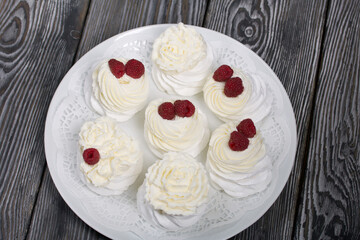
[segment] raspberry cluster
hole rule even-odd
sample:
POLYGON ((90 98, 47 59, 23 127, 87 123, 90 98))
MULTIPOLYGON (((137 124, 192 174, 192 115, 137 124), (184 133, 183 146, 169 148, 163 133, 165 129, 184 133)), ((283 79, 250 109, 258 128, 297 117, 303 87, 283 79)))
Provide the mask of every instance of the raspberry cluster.
POLYGON ((240 95, 243 92, 244 88, 241 78, 237 77, 232 77, 233 73, 233 69, 230 66, 226 65, 222 65, 214 72, 213 77, 214 80, 220 82, 225 82, 224 93, 227 97, 236 97, 240 95))
POLYGON ((237 131, 233 131, 230 136, 230 139, 228 143, 229 147, 234 151, 243 151, 247 149, 249 145, 249 138, 255 137, 256 133, 256 128, 252 120, 250 119, 243 119, 239 124, 236 128, 237 128, 237 131))
POLYGON ((113 75, 117 78, 121 78, 125 73, 129 76, 135 79, 139 78, 144 74, 145 70, 144 65, 139 61, 135 59, 132 59, 128 61, 125 66, 122 62, 121 62, 115 59, 110 59, 108 62, 109 67, 113 75))
POLYGON ((176 115, 180 117, 192 117, 195 111, 195 106, 188 100, 177 100, 173 103, 169 102, 165 102, 161 104, 158 108, 158 112, 159 114, 163 119, 170 120, 174 119, 176 115))

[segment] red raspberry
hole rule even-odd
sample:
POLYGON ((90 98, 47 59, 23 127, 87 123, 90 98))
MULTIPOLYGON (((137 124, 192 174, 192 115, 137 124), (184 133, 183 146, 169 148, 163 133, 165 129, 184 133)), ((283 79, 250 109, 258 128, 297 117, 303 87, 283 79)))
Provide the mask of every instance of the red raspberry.
POLYGON ((113 75, 117 78, 121 78, 125 73, 125 67, 123 63, 115 59, 110 59, 108 62, 109 67, 113 75))
POLYGON ((144 65, 139 61, 135 59, 132 59, 128 61, 125 66, 125 70, 127 75, 135 79, 137 79, 141 77, 144 74, 145 70, 144 65))
POLYGON ((175 113, 180 117, 189 117, 193 116, 193 115, 195 111, 195 107, 190 101, 186 100, 176 100, 174 103, 175 109, 175 113))
POLYGON ((175 109, 173 103, 169 102, 163 102, 158 108, 158 112, 159 114, 163 119, 170 120, 174 119, 175 115, 175 109))
POLYGON ((242 133, 248 138, 251 138, 255 136, 256 132, 256 128, 252 120, 250 119, 245 119, 240 122, 241 123, 237 126, 237 130, 242 133))
POLYGON ((240 95, 243 92, 244 88, 242 81, 239 77, 234 77, 236 78, 230 78, 230 79, 226 81, 224 89, 224 94, 228 97, 236 97, 240 95))
POLYGON ((249 144, 249 142, 248 138, 241 133, 237 131, 233 131, 230 136, 230 140, 229 140, 228 144, 231 150, 236 151, 243 151, 248 148, 249 144))
POLYGON ((222 65, 214 72, 213 77, 214 80, 219 82, 223 82, 229 79, 230 79, 233 74, 233 71, 230 66, 226 65, 222 65))
POLYGON ((83 153, 83 158, 86 163, 90 165, 94 165, 99 162, 100 156, 100 155, 97 149, 93 148, 87 148, 83 153))

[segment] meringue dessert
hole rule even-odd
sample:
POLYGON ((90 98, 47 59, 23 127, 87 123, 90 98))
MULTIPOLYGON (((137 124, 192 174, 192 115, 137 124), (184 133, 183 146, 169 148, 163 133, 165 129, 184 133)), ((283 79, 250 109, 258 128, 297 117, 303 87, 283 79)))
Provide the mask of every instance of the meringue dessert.
POLYGON ((267 156, 265 146, 260 132, 256 128, 251 119, 245 119, 238 124, 238 122, 229 122, 222 125, 213 132, 210 141, 207 156, 206 167, 209 173, 210 181, 213 186, 218 190, 222 190, 229 195, 236 198, 242 198, 262 191, 266 189, 272 178, 272 162, 269 156, 267 156))
POLYGON ((173 231, 193 225, 201 218, 206 208, 206 202, 208 201, 209 185, 207 176, 203 165, 189 155, 184 153, 169 152, 165 154, 163 160, 158 160, 148 169, 143 185, 138 189, 137 198, 137 205, 139 212, 143 215, 145 219, 154 225, 164 229, 173 231))
POLYGON ((185 152, 195 158, 207 145, 210 136, 210 132, 206 116, 188 100, 171 100, 157 99, 150 102, 145 112, 144 137, 150 149, 156 156, 161 158, 163 154, 170 151, 175 152, 185 152))
POLYGON ((179 23, 178 25, 170 27, 163 32, 155 41, 153 45, 153 49, 151 57, 152 61, 152 77, 159 90, 171 94, 186 96, 191 96, 201 92, 207 77, 210 73, 214 56, 211 48, 204 40, 202 36, 193 28, 186 26, 182 23, 179 23))
POLYGON ((149 92, 149 86, 148 79, 146 78, 144 65, 139 61, 134 59, 128 60, 118 58, 102 62, 96 67, 92 75, 93 80, 92 87, 92 93, 90 99, 90 103, 94 110, 101 115, 105 115, 113 118, 119 121, 126 121, 145 106, 149 92))
POLYGON ((225 122, 232 121, 245 118, 246 117, 252 118, 256 122, 258 122, 265 118, 271 111, 271 107, 272 97, 268 94, 265 82, 255 74, 251 76, 246 74, 239 69, 233 68, 227 65, 222 65, 215 71, 213 75, 209 76, 203 90, 205 102, 211 111, 221 120, 225 122))
POLYGON ((79 155, 78 160, 80 167, 82 180, 91 190, 101 195, 115 195, 120 194, 126 190, 129 186, 133 184, 140 173, 143 165, 143 156, 138 143, 130 137, 126 135, 115 121, 107 117, 102 117, 93 121, 85 122, 81 128, 79 135, 79 155))

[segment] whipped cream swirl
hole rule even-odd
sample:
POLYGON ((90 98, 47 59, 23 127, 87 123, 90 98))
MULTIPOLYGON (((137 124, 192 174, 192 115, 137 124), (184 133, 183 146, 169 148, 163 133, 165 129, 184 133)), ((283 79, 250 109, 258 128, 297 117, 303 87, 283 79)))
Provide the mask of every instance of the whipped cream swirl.
MULTIPOLYGON (((91 106, 101 115, 105 115, 113 118, 119 121, 125 121, 131 118, 136 113, 142 109, 145 105, 149 94, 149 84, 145 74, 138 79, 134 79, 125 74, 120 78, 118 79, 113 75, 108 65, 108 61, 104 61, 97 66, 94 71, 92 76, 93 80, 92 86, 93 90, 90 100, 91 106)), ((115 60, 121 61, 125 66, 127 60, 119 58, 115 60)))
POLYGON ((187 154, 170 152, 165 154, 163 159, 155 162, 148 170, 143 185, 139 188, 137 196, 137 202, 139 210, 148 220, 158 226, 168 230, 175 230, 192 225, 198 221, 205 210, 209 191, 209 185, 206 173, 203 165, 187 154))
POLYGON ((265 146, 261 134, 258 129, 255 136, 249 139, 249 145, 247 149, 243 151, 232 151, 228 145, 231 132, 235 131, 238 122, 229 122, 222 125, 213 132, 210 141, 207 156, 206 167, 208 171, 212 185, 219 190, 223 190, 231 196, 238 198, 245 197, 265 190, 272 178, 272 161, 266 154, 265 146))
POLYGON ((153 79, 157 86, 160 90, 169 94, 175 94, 183 96, 191 96, 201 91, 208 75, 210 73, 213 60, 213 52, 209 45, 204 41, 203 37, 192 28, 190 27, 186 27, 182 22, 177 25, 169 28, 156 39, 153 46, 152 57, 153 66, 152 67, 152 73, 153 79))
POLYGON ((120 194, 128 188, 135 181, 142 169, 143 161, 143 157, 137 142, 123 132, 115 121, 107 117, 102 117, 95 120, 84 123, 79 134, 79 146, 80 144, 79 155, 80 169, 83 174, 83 180, 90 189, 99 194, 104 195, 111 195, 120 194), (96 148, 100 154, 100 158, 99 162, 93 165, 88 164, 83 160, 82 155, 83 151, 88 148, 96 148))
POLYGON ((150 102, 145 112, 144 137, 151 151, 158 157, 162 157, 164 153, 171 151, 176 152, 181 152, 183 151, 195 157, 205 148, 209 140, 210 134, 206 117, 196 106, 193 116, 184 118, 176 116, 173 120, 167 120, 162 118, 158 113, 158 107, 164 102, 174 102, 175 100, 156 99, 150 102))
POLYGON ((211 111, 215 113, 216 116, 224 122, 237 120, 247 118, 251 118, 255 122, 261 121, 263 119, 270 113, 272 98, 268 93, 265 83, 258 75, 254 74, 251 76, 246 74, 239 69, 233 68, 234 72, 232 77, 239 77, 242 79, 244 90, 238 97, 227 97, 224 93, 225 82, 218 82, 213 79, 213 75, 210 76, 204 86, 204 100, 211 111))

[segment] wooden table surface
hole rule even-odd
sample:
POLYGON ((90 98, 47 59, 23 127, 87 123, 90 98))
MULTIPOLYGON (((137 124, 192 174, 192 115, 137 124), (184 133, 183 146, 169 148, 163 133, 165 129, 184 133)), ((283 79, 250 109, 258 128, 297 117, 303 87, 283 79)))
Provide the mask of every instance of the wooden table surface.
POLYGON ((51 100, 57 87, 66 73, 77 60, 93 47, 112 36, 130 29, 153 24, 182 22, 211 29, 232 37, 257 53, 276 73, 287 91, 294 109, 298 134, 298 146, 294 167, 287 183, 278 199, 261 219, 231 239, 360 239, 360 25, 360 3, 356 0, 241 0, 237 1, 223 0, 151 1, 109 0, 57 0, 46 1, 36 0, 0 0, 0 228, 0 239, 107 239, 88 226, 67 206, 54 185, 46 164, 43 139, 46 114, 51 100))

